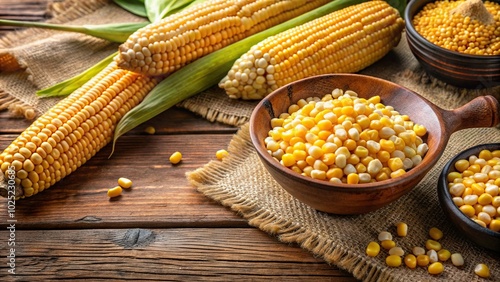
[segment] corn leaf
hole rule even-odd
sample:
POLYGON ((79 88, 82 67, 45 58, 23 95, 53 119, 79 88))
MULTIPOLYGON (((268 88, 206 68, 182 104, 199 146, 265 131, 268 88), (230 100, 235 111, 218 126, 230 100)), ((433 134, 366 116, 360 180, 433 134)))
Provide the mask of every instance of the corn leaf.
POLYGON ((147 18, 147 14, 146 9, 144 4, 144 0, 114 0, 112 1, 123 9, 130 12, 131 13, 141 17, 147 18))
POLYGON ((129 23, 119 23, 96 25, 84 25, 78 26, 46 23, 42 22, 31 22, 25 21, 5 20, 1 19, 0 22, 0 26, 34 27, 39 28, 50 29, 71 32, 77 32, 115 42, 122 43, 134 32, 138 29, 150 23, 149 22, 129 23))
POLYGON ((95 65, 83 72, 78 75, 47 88, 37 91, 36 94, 40 97, 49 97, 64 96, 69 95, 89 80, 96 75, 103 69, 113 61, 113 58, 117 55, 117 51, 95 65))
POLYGON ((182 9, 192 3, 195 0, 144 0, 144 4, 146 9, 147 15, 150 22, 154 22, 159 20, 165 17, 182 9))
POLYGON ((366 1, 367 0, 337 0, 283 23, 246 38, 205 56, 189 64, 178 70, 161 81, 145 98, 142 102, 127 113, 120 121, 115 130, 113 144, 113 150, 118 138, 130 130, 152 118, 183 100, 188 98, 205 90, 218 83, 227 73, 236 59, 246 52, 254 45, 268 37, 291 28, 322 16, 339 9, 366 1))

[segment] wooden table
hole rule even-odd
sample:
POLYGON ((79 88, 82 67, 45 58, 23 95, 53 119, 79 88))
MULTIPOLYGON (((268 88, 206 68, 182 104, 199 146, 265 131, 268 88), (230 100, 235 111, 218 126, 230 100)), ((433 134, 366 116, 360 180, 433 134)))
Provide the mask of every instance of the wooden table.
MULTIPOLYGON (((111 147, 107 146, 83 166, 48 190, 33 197, 17 201, 15 207, 15 232, 10 233, 6 200, 2 198, 0 206, 0 281, 42 281, 75 278, 95 280, 111 279, 122 280, 176 280, 255 281, 271 279, 293 281, 356 281, 351 275, 328 264, 297 246, 281 243, 275 238, 251 226, 238 215, 201 194, 186 181, 185 173, 200 167, 214 159, 216 150, 226 148, 237 128, 208 121, 186 110, 173 108, 119 139, 114 155, 108 160, 111 147), (124 176, 130 178, 135 185, 116 199, 109 200, 106 194, 107 189, 115 185, 118 178, 124 176), (8 244, 9 236, 15 239, 15 275, 9 274, 8 257, 10 252, 8 244), (171 165, 168 160, 169 155, 176 150, 183 152, 183 161, 178 165, 171 165), (144 127, 150 125, 156 127, 156 135, 143 134, 144 127)), ((0 4, 0 18, 42 20, 47 17, 44 12, 47 1, 3 0, 0 4)), ((30 124, 27 120, 11 118, 7 112, 0 112, 0 151, 30 124)), ((0 32, 7 32, 3 27, 0 32)))

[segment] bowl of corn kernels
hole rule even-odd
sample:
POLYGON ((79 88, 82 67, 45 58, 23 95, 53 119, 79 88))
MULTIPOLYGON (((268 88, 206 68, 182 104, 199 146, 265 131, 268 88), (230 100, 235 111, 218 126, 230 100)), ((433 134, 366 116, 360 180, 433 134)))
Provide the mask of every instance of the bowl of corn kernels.
POLYGON ((491 96, 480 96, 458 109, 446 110, 439 108, 415 92, 389 81, 374 77, 356 74, 327 74, 305 78, 279 88, 261 100, 254 109, 250 118, 249 129, 251 141, 262 163, 269 173, 283 189, 300 201, 319 211, 336 214, 358 214, 373 211, 389 204, 409 192, 419 183, 440 157, 453 131, 473 127, 490 127, 499 123, 500 103, 491 96), (475 115, 475 120, 471 122, 470 115, 475 115))
POLYGON ((425 71, 431 76, 451 85, 464 88, 488 88, 500 85, 500 1, 496 0, 485 1, 477 0, 459 0, 455 1, 435 0, 413 0, 408 3, 405 12, 406 35, 409 48, 425 71))
POLYGON ((499 189, 500 183, 500 143, 492 143, 478 145, 465 150, 455 156, 446 163, 439 178, 438 187, 438 195, 440 203, 444 212, 457 228, 471 240, 481 246, 496 251, 500 251, 500 193, 499 189))

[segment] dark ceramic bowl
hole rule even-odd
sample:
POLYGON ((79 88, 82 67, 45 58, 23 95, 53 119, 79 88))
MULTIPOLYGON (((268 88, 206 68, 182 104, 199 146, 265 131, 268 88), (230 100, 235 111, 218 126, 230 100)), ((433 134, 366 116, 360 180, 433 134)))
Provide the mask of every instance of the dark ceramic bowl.
POLYGON ((260 101, 252 113, 250 121, 250 132, 251 140, 262 162, 274 179, 288 192, 302 202, 320 211, 337 214, 359 214, 375 210, 394 201, 411 190, 425 175, 434 165, 441 155, 451 133, 460 129, 476 127, 490 127, 499 123, 499 102, 491 96, 482 96, 475 99, 460 108, 450 111, 441 109, 414 92, 391 82, 373 77, 354 74, 330 74, 311 77, 294 82, 278 89, 260 101), (286 111, 290 105, 303 98, 314 97, 322 97, 336 88, 356 91, 359 97, 367 98, 376 95, 380 95, 382 103, 392 106, 402 114, 407 114, 415 122, 426 126, 428 134, 426 141, 429 147, 428 151, 420 164, 407 172, 404 176, 384 181, 352 185, 344 184, 334 184, 304 176, 283 166, 268 153, 264 141, 271 127, 270 120, 286 111))
POLYGON ((453 203, 451 194, 449 192, 447 178, 448 173, 455 171, 454 164, 461 159, 468 159, 469 156, 474 155, 478 155, 480 151, 485 149, 492 150, 496 150, 500 149, 500 143, 489 143, 475 146, 465 150, 458 154, 447 162, 442 171, 438 181, 438 195, 441 206, 444 212, 460 232, 477 244, 485 248, 499 252, 500 252, 500 232, 495 232, 487 228, 481 226, 462 213, 457 206, 453 203))
MULTIPOLYGON (((406 35, 409 47, 411 51, 427 73, 436 78, 451 85, 466 88, 488 88, 500 85, 500 56, 485 56, 464 54, 446 49, 438 46, 423 38, 414 28, 412 22, 413 17, 429 2, 434 2, 434 0, 411 0, 408 4, 405 10, 406 35)), ((493 2, 500 2, 499 0, 493 0, 493 2)))

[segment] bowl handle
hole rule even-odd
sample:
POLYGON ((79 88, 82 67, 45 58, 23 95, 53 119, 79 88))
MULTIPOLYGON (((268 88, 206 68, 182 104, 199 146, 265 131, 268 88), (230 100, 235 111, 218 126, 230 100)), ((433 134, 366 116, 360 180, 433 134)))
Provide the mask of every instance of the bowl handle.
POLYGON ((453 110, 442 110, 443 121, 446 125, 446 127, 451 133, 463 129, 485 127, 494 127, 500 123, 500 104, 497 99, 490 95, 480 96, 474 99, 462 106, 453 110))

